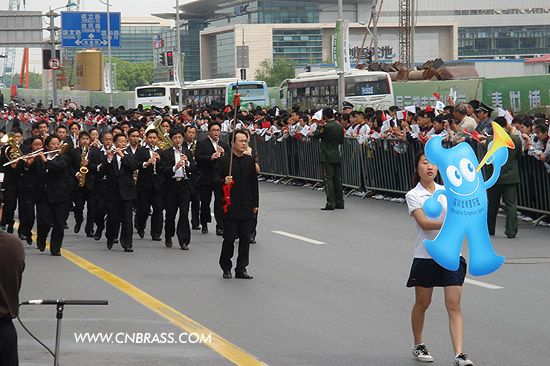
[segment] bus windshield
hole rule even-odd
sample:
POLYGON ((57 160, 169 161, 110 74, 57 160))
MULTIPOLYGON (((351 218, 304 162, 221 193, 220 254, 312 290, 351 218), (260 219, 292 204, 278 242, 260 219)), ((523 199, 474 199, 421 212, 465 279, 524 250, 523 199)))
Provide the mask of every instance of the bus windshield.
MULTIPOLYGON (((238 88, 239 90, 239 94, 240 94, 242 98, 251 97, 263 97, 265 93, 264 88, 262 84, 239 84, 238 88)), ((236 91, 236 85, 232 85, 231 87, 232 91, 236 91)))
POLYGON ((137 89, 137 96, 138 98, 159 97, 164 97, 166 94, 166 88, 162 87, 147 87, 149 88, 145 88, 137 89))
POLYGON ((390 94, 390 91, 388 83, 385 77, 377 76, 358 76, 354 77, 350 77, 346 78, 346 96, 370 96, 375 95, 390 94))

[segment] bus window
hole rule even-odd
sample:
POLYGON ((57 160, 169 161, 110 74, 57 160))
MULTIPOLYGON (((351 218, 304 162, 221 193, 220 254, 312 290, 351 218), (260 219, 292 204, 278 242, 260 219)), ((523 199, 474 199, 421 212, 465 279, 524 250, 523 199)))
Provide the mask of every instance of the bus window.
POLYGON ((368 96, 386 94, 390 94, 390 91, 387 79, 384 77, 377 77, 362 76, 358 77, 352 77, 346 78, 346 96, 368 96))
POLYGON ((164 97, 166 94, 166 88, 162 87, 146 87, 148 88, 137 89, 137 96, 138 98, 159 97, 164 97))

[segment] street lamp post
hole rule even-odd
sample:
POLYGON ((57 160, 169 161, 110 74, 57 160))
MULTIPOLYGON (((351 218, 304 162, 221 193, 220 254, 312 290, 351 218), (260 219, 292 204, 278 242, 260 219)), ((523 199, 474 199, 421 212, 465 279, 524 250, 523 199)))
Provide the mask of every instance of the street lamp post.
MULTIPOLYGON (((345 69, 344 65, 339 66, 341 69, 339 73, 338 84, 338 110, 341 111, 345 97, 345 69)), ((339 50, 340 54, 337 56, 340 61, 344 62, 345 49, 345 45, 343 41, 344 37, 343 29, 338 36, 340 37, 339 42, 341 42, 341 46, 339 50)), ((343 0, 338 0, 338 20, 341 22, 343 19, 343 0)))
POLYGON ((109 84, 109 106, 112 107, 113 105, 113 80, 112 73, 113 67, 111 49, 111 34, 110 11, 110 0, 102 1, 104 0, 98 0, 106 6, 107 10, 107 32, 109 66, 107 70, 107 76, 109 84))
POLYGON ((181 85, 178 85, 179 90, 178 95, 178 113, 183 109, 183 105, 181 83, 181 77, 180 73, 181 65, 180 66, 181 58, 180 56, 181 52, 180 29, 180 17, 179 4, 179 0, 176 0, 176 60, 174 74, 177 73, 177 79, 181 85))
MULTIPOLYGON (((49 26, 50 36, 50 46, 51 54, 50 59, 55 58, 56 54, 55 37, 55 18, 57 15, 49 6, 49 12, 45 15, 49 16, 50 22, 49 26)), ((53 108, 57 107, 57 76, 56 70, 52 68, 51 70, 52 78, 52 106, 53 108)))

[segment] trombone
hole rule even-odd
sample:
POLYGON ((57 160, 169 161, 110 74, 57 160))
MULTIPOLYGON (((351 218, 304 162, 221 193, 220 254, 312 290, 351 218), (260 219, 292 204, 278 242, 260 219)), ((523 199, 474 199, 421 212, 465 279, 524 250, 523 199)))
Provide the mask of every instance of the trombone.
POLYGON ((53 154, 57 153, 64 154, 67 152, 68 148, 69 147, 67 143, 63 143, 59 149, 44 152, 44 148, 42 148, 33 152, 16 158, 3 164, 4 167, 12 164, 17 162, 21 160, 24 160, 29 158, 33 158, 37 156, 42 153, 45 155, 53 154))

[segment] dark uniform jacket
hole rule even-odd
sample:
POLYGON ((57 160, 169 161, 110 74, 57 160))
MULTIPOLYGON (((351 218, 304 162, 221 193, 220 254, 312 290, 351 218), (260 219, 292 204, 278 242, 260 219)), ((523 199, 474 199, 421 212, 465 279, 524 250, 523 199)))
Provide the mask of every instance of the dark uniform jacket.
MULTIPOLYGON (((501 172, 496 184, 520 184, 520 179, 518 161, 522 154, 522 144, 519 136, 513 134, 509 134, 509 135, 514 143, 515 147, 514 149, 508 149, 508 159, 505 165, 501 167, 501 172)), ((492 173, 492 165, 488 165, 489 177, 492 173)), ((493 136, 491 136, 487 140, 489 144, 493 140, 493 136)))
MULTIPOLYGON (((173 181, 174 172, 172 168, 176 165, 175 161, 174 148, 170 148, 163 151, 161 155, 160 168, 162 173, 164 177, 165 188, 169 189, 168 184, 173 181)), ((193 175, 197 173, 197 168, 191 153, 184 145, 182 148, 183 153, 186 155, 189 162, 189 166, 184 168, 188 179, 186 181, 188 188, 191 193, 195 193, 195 188, 193 183, 193 175)))
MULTIPOLYGON (((198 166, 199 174, 198 185, 203 186, 207 186, 211 185, 215 183, 214 175, 214 171, 216 164, 216 160, 211 160, 211 156, 215 153, 214 147, 210 139, 208 137, 205 139, 197 142, 195 153, 195 160, 198 166)), ((225 154, 229 154, 230 150, 228 145, 220 140, 219 140, 217 144, 225 150, 225 154)))
MULTIPOLYGON (((135 156, 140 165, 139 171, 138 190, 150 191, 153 190, 159 192, 162 190, 164 177, 161 171, 161 161, 157 161, 156 168, 152 165, 150 165, 145 168, 144 169, 143 164, 151 158, 150 151, 148 147, 140 147, 136 152, 135 156), (156 176, 154 174, 156 169, 156 176)), ((162 155, 162 150, 158 149, 155 152, 162 155)))
POLYGON ((121 199, 125 201, 131 201, 137 199, 137 189, 133 174, 135 170, 139 169, 139 163, 132 154, 125 154, 121 161, 121 166, 119 170, 116 154, 110 163, 106 155, 103 158, 101 165, 100 170, 106 179, 105 184, 105 198, 111 200, 121 199))
POLYGON ((59 154, 51 160, 47 160, 44 164, 45 174, 45 186, 48 202, 53 203, 69 202, 71 199, 71 194, 72 178, 69 171, 70 159, 66 154, 59 154))
POLYGON ((342 126, 334 120, 330 120, 326 125, 318 127, 313 137, 321 138, 320 157, 320 163, 331 163, 336 164, 341 163, 341 157, 339 147, 344 141, 344 132, 342 126))
POLYGON ((231 189, 231 202, 228 213, 224 215, 225 218, 237 220, 240 219, 253 219, 255 216, 252 209, 259 206, 259 192, 255 161, 253 157, 249 155, 244 155, 240 157, 233 155, 232 173, 228 175, 231 155, 227 154, 220 158, 216 167, 215 175, 218 183, 222 188, 224 184, 226 176, 230 175, 233 177, 234 183, 231 189))
MULTIPOLYGON (((96 173, 98 165, 100 164, 102 159, 100 151, 96 148, 89 148, 87 155, 88 161, 88 172, 86 176, 85 183, 85 187, 90 190, 94 190, 96 179, 96 173)), ((78 180, 76 177, 76 173, 79 172, 81 166, 82 152, 82 148, 78 147, 70 151, 69 156, 70 154, 71 160, 70 173, 73 178, 73 182, 74 188, 78 188, 78 180)))

